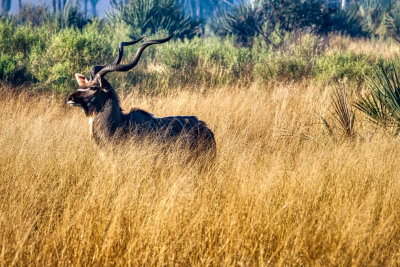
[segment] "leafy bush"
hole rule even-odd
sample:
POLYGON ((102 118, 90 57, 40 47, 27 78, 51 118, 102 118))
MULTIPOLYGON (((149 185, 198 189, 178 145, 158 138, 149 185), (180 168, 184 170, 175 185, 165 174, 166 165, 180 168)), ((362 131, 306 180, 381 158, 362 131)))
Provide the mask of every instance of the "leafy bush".
POLYGON ((224 84, 236 81, 240 79, 248 79, 251 72, 252 66, 251 53, 250 49, 234 47, 234 39, 227 39, 223 41, 215 37, 205 41, 197 37, 192 40, 185 39, 184 41, 177 40, 160 47, 158 58, 160 58, 162 63, 167 67, 170 73, 174 76, 174 80, 179 81, 183 85, 194 83, 204 83, 208 85, 224 84))
POLYGON ((31 62, 31 71, 41 82, 47 84, 54 90, 59 91, 63 91, 70 87, 75 85, 73 78, 75 72, 88 73, 92 66, 106 63, 111 61, 113 51, 110 45, 110 38, 101 34, 101 30, 98 24, 94 23, 87 26, 81 31, 71 28, 61 30, 53 35, 48 47, 43 51, 34 55, 30 58, 31 62))
POLYGON ((253 48, 253 56, 255 63, 255 67, 254 74, 257 80, 265 81, 272 80, 270 79, 285 81, 301 79, 312 75, 312 70, 316 59, 324 50, 324 46, 320 39, 314 35, 308 34, 304 35, 286 34, 280 42, 279 49, 274 49, 268 45, 262 38, 256 38, 253 48))
POLYGON ((269 53, 268 57, 257 63, 255 67, 255 74, 256 78, 262 81, 276 80, 285 81, 298 80, 308 75, 309 71, 308 72, 309 67, 308 62, 294 56, 289 57, 284 54, 280 53, 269 53))
POLYGON ((0 20, 0 39, 3 42, 0 42, 0 81, 4 81, 16 84, 20 84, 31 79, 30 75, 27 74, 26 59, 29 55, 32 47, 36 41, 35 33, 28 27, 16 27, 14 23, 8 21, 0 20))
POLYGON ((13 79, 15 71, 16 71, 18 61, 14 58, 10 56, 6 55, 0 55, 0 80, 2 80, 9 81, 13 79))
MULTIPOLYGON (((237 46, 239 36, 218 37, 214 36, 181 40, 176 39, 162 45, 149 47, 143 55, 138 66, 128 73, 108 76, 115 87, 130 88, 134 86, 140 87, 142 92, 157 91, 166 88, 199 85, 210 87, 227 84, 248 83, 253 81, 266 82, 273 80, 282 81, 289 81, 309 78, 323 83, 336 82, 342 79, 347 79, 361 87, 364 81, 364 75, 370 74, 373 67, 379 61, 386 63, 377 56, 345 51, 345 47, 327 51, 325 47, 329 42, 315 34, 305 34, 301 31, 283 32, 277 27, 267 39, 261 35, 254 37, 252 47, 237 46)), ((18 83, 28 80, 35 83, 28 88, 64 92, 77 86, 73 78, 75 72, 86 74, 93 65, 102 65, 112 61, 116 55, 119 42, 129 40, 130 29, 124 22, 111 24, 95 20, 87 24, 81 29, 74 27, 63 28, 52 23, 34 27, 26 25, 20 25, 8 20, 0 20, 0 38, 1 72, 0 81, 18 83)), ((123 61, 127 62, 133 57, 138 45, 126 48, 123 61)), ((148 39, 165 37, 168 33, 161 31, 148 39)))
POLYGON ((178 5, 175 0, 132 0, 126 3, 122 2, 113 5, 113 11, 108 14, 108 18, 114 23, 124 22, 131 27, 131 34, 134 36, 145 34, 154 34, 165 29, 170 34, 176 31, 176 36, 181 38, 186 37, 191 38, 200 32, 200 23, 189 16, 185 16, 182 10, 182 6, 178 5))
POLYGON ((335 83, 345 78, 356 83, 358 86, 362 84, 365 76, 371 73, 372 69, 374 65, 372 57, 363 54, 359 55, 351 51, 338 51, 334 50, 328 52, 328 53, 317 58, 315 64, 314 70, 314 74, 317 80, 324 83, 334 82, 335 83))
POLYGON ((1 39, 0 46, 0 50, 1 54, 10 54, 12 51, 12 47, 13 35, 15 31, 15 29, 14 25, 10 22, 6 20, 0 20, 0 41, 1 39))
POLYGON ((26 66, 25 66, 20 62, 19 58, 17 58, 7 55, 0 55, 0 84, 3 82, 10 83, 14 85, 20 85, 24 83, 29 82, 33 79, 32 78, 27 71, 26 66))

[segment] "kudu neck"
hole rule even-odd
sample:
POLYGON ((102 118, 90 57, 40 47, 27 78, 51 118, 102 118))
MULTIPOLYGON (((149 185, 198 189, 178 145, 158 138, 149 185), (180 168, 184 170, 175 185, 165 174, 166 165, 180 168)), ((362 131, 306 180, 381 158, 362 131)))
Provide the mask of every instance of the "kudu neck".
POLYGON ((123 122, 123 116, 119 102, 118 97, 114 89, 110 88, 106 95, 103 103, 104 103, 100 110, 96 110, 91 117, 92 117, 93 121, 93 125, 91 125, 92 132, 97 141, 105 140, 109 138, 114 135, 118 128, 123 122))
POLYGON ((119 121, 122 115, 119 98, 115 91, 111 86, 108 90, 107 96, 104 103, 104 106, 99 109, 94 115, 97 116, 109 117, 113 117, 114 121, 119 121))

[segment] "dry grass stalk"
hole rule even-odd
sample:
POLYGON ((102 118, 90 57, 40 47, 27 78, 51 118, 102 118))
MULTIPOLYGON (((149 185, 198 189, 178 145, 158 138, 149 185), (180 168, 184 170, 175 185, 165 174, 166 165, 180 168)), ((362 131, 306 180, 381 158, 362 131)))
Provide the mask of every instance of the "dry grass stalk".
MULTIPOLYGON (((3 96, 0 100, 0 209, 0 265, 173 265, 226 265, 335 265, 398 265, 400 261, 398 250, 400 246, 400 187, 398 162, 400 151, 398 141, 383 134, 350 143, 333 144, 324 140, 314 113, 327 103, 316 88, 302 84, 295 84, 289 88, 284 85, 266 90, 222 88, 206 94, 183 92, 158 98, 130 95, 123 99, 122 107, 134 105, 146 109, 159 111, 156 115, 183 114, 196 114, 207 121, 216 134, 218 154, 214 167, 205 172, 199 172, 195 163, 189 166, 179 160, 180 154, 172 151, 161 156, 159 146, 130 143, 122 147, 101 150, 90 141, 87 132, 87 122, 79 111, 67 107, 60 101, 48 101, 47 97, 3 96), (312 138, 304 139, 279 138, 279 128, 302 134, 305 124, 312 138)), ((361 122, 358 134, 368 138, 367 122, 361 122)))

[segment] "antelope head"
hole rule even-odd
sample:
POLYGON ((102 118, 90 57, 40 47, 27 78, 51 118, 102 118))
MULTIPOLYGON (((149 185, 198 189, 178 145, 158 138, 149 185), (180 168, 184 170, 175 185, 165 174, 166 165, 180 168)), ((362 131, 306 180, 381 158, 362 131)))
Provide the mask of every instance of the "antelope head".
POLYGON ((116 71, 119 72, 123 72, 128 71, 136 66, 145 48, 151 45, 164 43, 170 40, 175 35, 173 34, 167 38, 156 40, 150 40, 142 44, 138 49, 132 61, 126 64, 120 64, 123 56, 123 47, 135 44, 146 37, 142 37, 137 40, 134 40, 130 42, 123 42, 118 46, 119 51, 118 55, 112 63, 104 66, 95 66, 90 69, 90 79, 85 78, 83 75, 76 73, 75 77, 80 88, 68 96, 67 100, 67 104, 82 108, 87 116, 91 116, 93 113, 100 112, 103 108, 106 102, 111 98, 117 98, 116 94, 114 90, 104 77, 107 73, 116 71))

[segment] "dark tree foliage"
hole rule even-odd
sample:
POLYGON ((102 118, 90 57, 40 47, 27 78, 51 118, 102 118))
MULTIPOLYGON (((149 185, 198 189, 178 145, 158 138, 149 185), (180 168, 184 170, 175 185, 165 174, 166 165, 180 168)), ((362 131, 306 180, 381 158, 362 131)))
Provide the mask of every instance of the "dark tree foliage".
POLYGON ((359 14, 357 5, 350 5, 344 10, 333 7, 327 8, 323 18, 317 32, 319 34, 327 34, 331 32, 344 34, 349 35, 353 37, 362 37, 368 36, 371 32, 369 28, 365 24, 362 18, 359 14))
POLYGON ((357 16, 359 17, 362 22, 364 26, 369 32, 371 36, 378 36, 385 37, 381 35, 386 35, 385 30, 384 24, 385 20, 390 13, 399 5, 399 0, 360 0, 352 3, 353 9, 356 9, 357 16))
POLYGON ((0 0, 0 13, 8 13, 10 11, 11 7, 11 0, 0 0))
POLYGON ((218 15, 222 12, 231 8, 239 1, 235 0, 177 0, 184 8, 185 12, 193 17, 200 19, 204 19, 205 20, 211 17, 214 17, 218 15))
POLYGON ((385 18, 385 22, 384 22, 389 35, 391 37, 395 40, 400 43, 400 3, 399 6, 388 12, 385 18))
POLYGON ((254 35, 260 35, 265 37, 267 41, 272 32, 278 28, 283 32, 304 31, 316 34, 325 34, 329 32, 339 32, 355 36, 359 36, 366 35, 368 32, 364 30, 363 25, 357 13, 356 9, 352 7, 342 10, 339 5, 328 4, 325 0, 305 0, 301 1, 283 0, 266 0, 257 5, 253 6, 248 4, 242 4, 225 13, 222 17, 220 34, 234 34, 238 36, 238 41, 247 46, 251 46, 254 35))
POLYGON ((70 3, 72 2, 67 2, 67 4, 64 8, 62 12, 59 12, 55 14, 51 14, 50 19, 56 22, 63 28, 69 27, 73 27, 81 29, 86 25, 91 22, 92 22, 92 19, 87 17, 87 16, 80 12, 80 9, 78 5, 74 5, 70 3))
POLYGON ((72 27, 81 29, 87 24, 91 22, 92 20, 81 13, 78 6, 67 3, 63 10, 55 13, 49 12, 47 8, 43 6, 35 6, 30 4, 26 5, 23 5, 13 17, 11 17, 14 22, 18 24, 29 24, 32 26, 39 26, 48 23, 54 24, 59 27, 64 28, 72 27))
POLYGON ((23 5, 13 17, 14 21, 18 24, 30 24, 33 26, 39 26, 43 24, 43 22, 47 21, 48 20, 50 15, 47 9, 43 6, 34 6, 30 4, 26 5, 23 5))
POLYGON ((113 1, 113 11, 107 15, 111 22, 124 22, 131 26, 136 32, 133 32, 134 35, 146 33, 153 34, 161 30, 167 31, 171 34, 176 31, 176 36, 181 38, 186 37, 190 38, 200 33, 200 22, 191 17, 184 14, 183 7, 174 0, 131 0, 126 2, 119 2, 113 1))
POLYGON ((266 30, 264 26, 267 21, 267 15, 265 11, 261 8, 255 8, 249 5, 241 4, 223 15, 222 19, 216 22, 216 26, 213 30, 221 35, 232 34, 236 34, 238 42, 246 46, 251 46, 254 36, 259 35, 266 36, 270 33, 270 29, 266 30))
POLYGON ((95 16, 97 15, 96 9, 97 3, 98 5, 99 0, 90 0, 91 5, 92 9, 92 15, 95 16))

